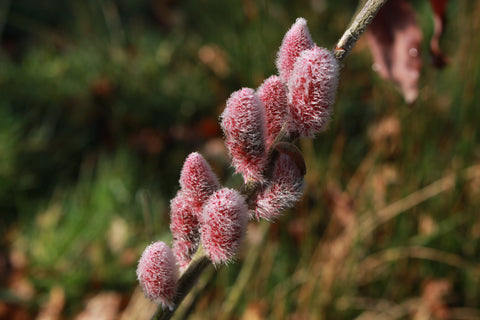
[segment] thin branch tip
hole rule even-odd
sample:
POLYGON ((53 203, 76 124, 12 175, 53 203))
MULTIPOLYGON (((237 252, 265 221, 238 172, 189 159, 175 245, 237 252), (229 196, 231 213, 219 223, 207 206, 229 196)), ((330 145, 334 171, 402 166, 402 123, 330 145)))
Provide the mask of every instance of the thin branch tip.
POLYGON ((340 62, 348 55, 361 35, 366 29, 380 9, 388 0, 367 0, 366 2, 360 11, 356 16, 351 24, 344 33, 336 45, 334 51, 335 58, 340 62))

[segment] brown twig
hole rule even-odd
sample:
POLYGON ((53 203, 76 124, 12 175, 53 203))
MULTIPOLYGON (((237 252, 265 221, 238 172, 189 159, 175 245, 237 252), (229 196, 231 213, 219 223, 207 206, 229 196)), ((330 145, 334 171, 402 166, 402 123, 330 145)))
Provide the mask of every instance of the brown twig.
POLYGON ((366 29, 373 19, 379 10, 388 0, 368 0, 360 11, 357 15, 354 20, 350 26, 344 33, 340 39, 337 43, 334 50, 334 55, 336 59, 340 62, 348 55, 361 35, 366 29))

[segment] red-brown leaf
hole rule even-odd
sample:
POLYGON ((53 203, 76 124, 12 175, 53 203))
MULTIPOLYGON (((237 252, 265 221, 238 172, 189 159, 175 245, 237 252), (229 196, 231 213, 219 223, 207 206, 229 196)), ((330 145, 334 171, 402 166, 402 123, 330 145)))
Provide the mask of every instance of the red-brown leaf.
POLYGON ((438 68, 441 68, 448 64, 448 57, 441 51, 439 42, 441 37, 443 33, 446 22, 446 15, 445 13, 447 4, 447 0, 430 0, 431 5, 433 10, 434 32, 430 41, 430 53, 433 65, 438 68))
POLYGON ((418 93, 418 82, 420 71, 422 64, 420 56, 420 45, 422 37, 421 31, 417 24, 414 12, 409 2, 405 0, 390 0, 382 7, 366 32, 369 45, 373 55, 374 63, 374 68, 383 78, 393 81, 399 88, 403 95, 405 100, 409 103, 413 102, 417 97, 418 93))

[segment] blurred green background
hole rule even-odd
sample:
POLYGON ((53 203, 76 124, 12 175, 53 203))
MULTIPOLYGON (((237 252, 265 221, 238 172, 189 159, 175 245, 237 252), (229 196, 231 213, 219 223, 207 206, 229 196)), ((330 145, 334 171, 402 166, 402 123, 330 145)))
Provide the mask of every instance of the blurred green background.
MULTIPOLYGON (((170 242, 168 202, 178 190, 178 178, 183 161, 190 152, 201 151, 226 186, 240 187, 241 178, 232 176, 217 120, 230 93, 242 87, 255 87, 276 71, 274 61, 283 36, 298 16, 306 18, 315 43, 331 49, 348 24, 357 7, 356 1, 338 0, 267 1, 241 0, 228 1, 124 0, 48 1, 6 0, 0 1, 0 319, 148 319, 153 307, 138 290, 135 273, 136 263, 145 246, 155 240, 170 242), (96 302, 102 308, 96 316, 93 310, 96 302)), ((242 251, 234 264, 206 272, 181 315, 189 314, 192 319, 480 319, 480 131, 480 77, 480 2, 463 0, 448 3, 448 22, 441 46, 450 58, 449 66, 439 71, 429 64, 428 41, 433 31, 432 14, 428 1, 412 1, 424 36, 419 99, 407 106, 398 91, 372 71, 372 57, 363 38, 344 62, 333 120, 328 131, 313 140, 299 141, 307 162, 307 186, 303 201, 272 225, 252 222, 242 251)))

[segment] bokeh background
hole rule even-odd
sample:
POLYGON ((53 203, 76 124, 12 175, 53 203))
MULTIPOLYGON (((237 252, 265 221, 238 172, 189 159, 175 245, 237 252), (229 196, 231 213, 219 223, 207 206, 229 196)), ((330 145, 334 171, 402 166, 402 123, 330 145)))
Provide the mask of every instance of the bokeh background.
MULTIPOLYGON (((6 0, 0 1, 0 319, 148 319, 156 306, 144 299, 135 277, 136 262, 144 248, 153 240, 172 241, 169 229, 169 201, 178 190, 178 178, 183 161, 190 152, 201 151, 226 186, 239 187, 242 179, 232 174, 217 120, 230 93, 242 87, 256 87, 275 71, 274 59, 284 34, 299 15, 306 18, 313 38, 319 46, 332 48, 347 26, 356 9, 357 1, 339 0, 266 1, 172 0, 52 0, 48 1, 6 0)), ((429 62, 428 40, 433 31, 432 14, 428 1, 412 1, 424 36, 421 55, 424 61, 416 103, 406 104, 397 89, 374 73, 368 44, 363 37, 344 63, 333 120, 328 131, 313 140, 298 141, 307 162, 306 191, 302 202, 273 224, 252 222, 236 263, 207 270, 177 316, 196 319, 480 319, 480 111, 480 2, 460 0, 448 2, 448 23, 440 45, 451 61, 443 70, 434 69, 429 62)))

